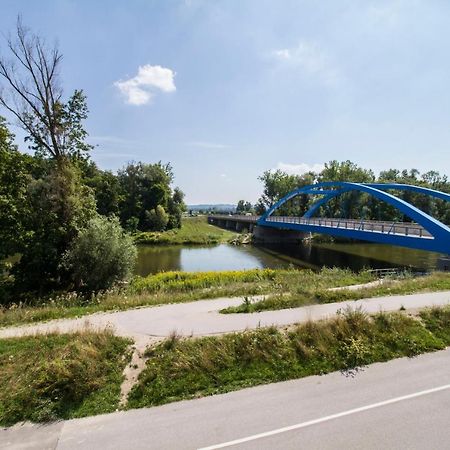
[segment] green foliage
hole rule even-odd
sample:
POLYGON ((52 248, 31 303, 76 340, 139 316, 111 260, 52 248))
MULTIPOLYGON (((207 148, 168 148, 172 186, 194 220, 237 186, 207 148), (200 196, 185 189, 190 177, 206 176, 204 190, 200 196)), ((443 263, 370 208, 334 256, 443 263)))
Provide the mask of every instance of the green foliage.
POLYGON ((125 227, 131 219, 138 218, 137 229, 143 231, 162 231, 168 227, 172 228, 179 227, 182 213, 185 208, 183 200, 184 195, 179 188, 171 189, 171 184, 173 180, 173 173, 170 164, 164 165, 160 162, 156 164, 145 164, 140 162, 129 164, 117 174, 120 188, 120 198, 119 207, 121 222, 125 227))
POLYGON ((20 250, 21 256, 20 260, 12 269, 17 288, 22 292, 26 292, 42 294, 49 290, 66 286, 68 281, 69 273, 61 267, 61 258, 79 232, 86 227, 90 219, 95 216, 95 201, 90 189, 82 184, 78 169, 68 160, 60 159, 49 167, 49 172, 39 179, 31 179, 27 188, 27 199, 29 203, 29 209, 20 213, 26 214, 27 238, 20 250))
POLYGON ((60 65, 62 57, 56 44, 52 49, 40 36, 31 33, 29 29, 23 25, 20 16, 17 21, 15 33, 6 39, 5 51, 0 58, 0 105, 10 112, 17 121, 18 125, 26 132, 25 141, 30 142, 30 148, 36 151, 36 155, 55 159, 66 158, 70 159, 84 158, 92 146, 85 142, 87 135, 82 123, 87 117, 88 112, 85 95, 82 90, 76 90, 67 101, 63 101, 63 91, 60 81, 60 65))
MULTIPOLYGON (((390 182, 417 185, 450 193, 450 183, 446 175, 442 176, 436 171, 430 171, 421 175, 417 169, 405 170, 390 169, 381 172, 377 180, 372 170, 365 169, 348 160, 341 162, 334 160, 325 164, 324 169, 319 173, 310 172, 301 176, 287 174, 280 170, 264 172, 259 180, 263 182, 264 188, 263 194, 257 205, 257 211, 260 215, 277 201, 296 188, 313 183, 332 181, 343 181, 368 183, 375 182, 386 183, 390 182)), ((365 193, 351 191, 332 199, 319 209, 315 215, 325 217, 346 218, 387 221, 401 221, 410 222, 411 219, 392 206, 365 193)), ((445 223, 450 225, 450 206, 448 202, 418 193, 392 190, 393 194, 445 223)), ((280 215, 303 215, 312 204, 318 200, 319 196, 298 196, 284 204, 275 214, 280 215)))
POLYGON ((108 216, 113 215, 119 215, 120 211, 119 205, 121 200, 121 192, 118 177, 111 172, 99 170, 94 163, 89 163, 89 167, 84 167, 84 178, 87 185, 93 189, 95 196, 97 208, 97 212, 102 215, 108 216))
POLYGON ((417 292, 438 291, 450 290, 450 273, 438 272, 423 277, 409 277, 387 280, 382 285, 363 287, 356 289, 343 289, 335 290, 329 288, 350 286, 354 284, 362 284, 373 280, 373 275, 364 271, 358 274, 353 274, 349 271, 344 271, 340 269, 324 269, 318 274, 308 276, 308 271, 301 271, 296 280, 292 280, 290 287, 277 276, 278 281, 283 287, 279 293, 272 294, 261 300, 245 304, 245 302, 240 305, 226 308, 220 312, 225 313, 242 313, 293 308, 311 304, 336 303, 351 300, 393 295, 405 295, 417 292))
POLYGON ((399 314, 380 314, 372 318, 359 311, 348 311, 331 321, 311 322, 285 330, 266 328, 221 336, 185 340, 174 337, 147 352, 148 359, 145 370, 140 375, 138 383, 130 393, 128 406, 132 408, 157 405, 178 400, 226 392, 249 386, 326 373, 337 370, 352 372, 367 364, 403 356, 409 356, 444 348, 444 341, 432 334, 417 321, 399 314))
MULTIPOLYGON (((257 204, 256 209, 258 214, 262 214, 267 209, 274 205, 279 200, 298 187, 313 184, 315 175, 314 173, 308 173, 300 176, 296 175, 290 175, 280 170, 275 171, 266 171, 258 179, 263 182, 264 188, 263 193, 257 204)), ((307 196, 301 196, 296 198, 295 203, 291 204, 287 204, 278 210, 277 214, 284 215, 302 215, 307 210, 308 200, 307 196)))
POLYGON ((239 200, 236 209, 236 213, 241 214, 246 213, 250 213, 253 211, 253 207, 251 203, 247 201, 243 200, 239 200))
POLYGON ((149 211, 145 211, 145 222, 148 228, 148 229, 158 231, 164 231, 169 221, 169 217, 161 205, 157 205, 156 208, 149 211))
POLYGON ((86 227, 77 235, 64 255, 61 263, 70 273, 76 290, 98 291, 108 289, 116 283, 129 277, 136 261, 137 251, 130 236, 125 233, 121 227, 118 219, 114 217, 108 218, 97 216, 89 221, 86 227))
POLYGON ((129 288, 130 291, 136 293, 152 293, 164 291, 166 292, 185 291, 190 291, 224 285, 231 283, 245 283, 256 282, 266 280, 274 280, 276 275, 276 271, 271 269, 252 269, 254 270, 238 271, 206 272, 164 272, 146 277, 138 277, 134 279, 129 288))
POLYGON ((44 422, 59 419, 64 419, 114 411, 118 407, 123 368, 129 359, 125 352, 130 342, 125 339, 116 337, 106 331, 98 333, 85 331, 74 334, 55 334, 0 340, 0 424, 6 426, 22 421, 44 422))
POLYGON ((450 306, 445 307, 441 308, 436 307, 422 311, 421 310, 420 316, 427 329, 432 333, 437 336, 444 341, 446 345, 450 346, 450 306))
POLYGON ((0 262, 7 257, 15 254, 21 250, 21 248, 29 233, 26 226, 26 216, 30 211, 30 206, 27 197, 27 189, 30 177, 30 170, 33 162, 31 157, 27 155, 21 154, 13 143, 14 136, 9 132, 4 119, 0 116, 0 262))
MULTIPOLYGON (((35 297, 25 304, 12 304, 7 307, 0 307, 0 326, 34 322, 58 318, 76 317, 100 311, 125 310, 138 307, 187 302, 213 298, 258 295, 264 294, 269 296, 261 302, 250 302, 249 310, 255 311, 286 308, 327 301, 329 297, 321 298, 322 294, 328 288, 362 283, 371 279, 367 273, 356 274, 340 269, 325 269, 319 273, 306 270, 255 270, 248 271, 197 273, 169 272, 132 279, 128 286, 95 294, 88 298, 75 292, 63 293, 42 298, 35 297)), ((367 289, 338 291, 343 295, 334 294, 334 301, 379 296, 450 290, 450 274, 438 272, 424 277, 396 280, 379 287, 367 289)), ((229 308, 229 312, 243 312, 238 305, 234 311, 229 308)))
POLYGON ((135 235, 135 242, 139 244, 154 245, 208 245, 226 242, 236 237, 236 233, 208 224, 205 216, 199 217, 190 217, 181 219, 181 227, 160 232, 140 232, 135 235))

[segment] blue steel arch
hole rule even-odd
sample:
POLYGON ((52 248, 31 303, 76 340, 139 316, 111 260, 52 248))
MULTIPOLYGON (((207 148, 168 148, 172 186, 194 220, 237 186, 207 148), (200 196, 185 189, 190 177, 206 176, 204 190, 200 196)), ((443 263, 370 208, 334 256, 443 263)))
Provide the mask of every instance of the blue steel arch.
POLYGON ((367 184, 347 182, 323 182, 312 185, 302 187, 294 190, 281 199, 266 212, 258 221, 258 225, 275 228, 294 229, 301 231, 314 231, 372 241, 383 243, 446 253, 450 254, 450 228, 436 219, 407 202, 385 191, 390 190, 407 190, 420 193, 441 199, 450 202, 450 195, 442 192, 418 186, 394 183, 371 183, 367 184), (357 191, 364 192, 395 207, 420 225, 430 233, 433 238, 420 238, 409 236, 401 236, 389 234, 376 233, 371 236, 369 232, 351 230, 330 229, 302 224, 271 222, 267 220, 275 211, 288 201, 299 195, 323 195, 324 197, 313 204, 303 217, 310 218, 317 210, 321 206, 325 204, 331 199, 349 191, 357 191))

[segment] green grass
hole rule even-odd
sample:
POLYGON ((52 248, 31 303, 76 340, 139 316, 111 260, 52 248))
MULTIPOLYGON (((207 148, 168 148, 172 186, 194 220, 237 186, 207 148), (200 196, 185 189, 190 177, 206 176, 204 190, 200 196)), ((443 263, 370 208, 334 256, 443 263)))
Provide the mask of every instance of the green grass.
POLYGON ((346 312, 332 321, 312 322, 284 329, 267 328, 215 337, 184 339, 173 336, 156 347, 147 351, 149 358, 137 384, 130 393, 128 407, 133 408, 158 405, 175 401, 231 391, 246 387, 332 372, 338 370, 352 372, 365 365, 398 357, 415 355, 444 348, 449 345, 448 324, 450 316, 450 307, 423 313, 423 322, 399 313, 385 314, 381 313, 371 317, 360 311, 346 312))
POLYGON ((448 345, 450 345, 450 307, 443 308, 436 307, 427 309, 420 312, 420 316, 423 322, 428 329, 436 336, 443 340, 448 345))
MULTIPOLYGON (((206 272, 164 272, 146 277, 138 277, 130 285, 129 292, 138 293, 175 292, 183 292, 201 290, 236 283, 256 283, 266 281, 275 281, 277 275, 277 271, 272 269, 250 269, 252 270, 238 271, 206 272)), ((300 273, 296 271, 296 276, 300 273)))
POLYGON ((97 295, 87 299, 74 293, 64 294, 43 300, 38 298, 34 303, 23 304, 0 308, 0 326, 7 326, 25 323, 30 323, 60 318, 76 317, 101 311, 122 310, 145 306, 194 301, 203 299, 241 295, 254 295, 271 293, 296 291, 306 285, 316 288, 349 285, 371 280, 372 276, 366 272, 356 274, 348 270, 338 269, 323 269, 320 273, 307 270, 290 270, 254 269, 241 271, 205 272, 190 273, 184 272, 168 272, 142 277, 136 277, 126 288, 97 295))
POLYGON ((112 412, 118 407, 123 370, 129 359, 127 348, 130 342, 125 339, 114 336, 108 331, 97 333, 84 331, 73 334, 53 334, 0 340, 0 424, 4 426, 27 420, 41 422, 112 412))
POLYGON ((135 244, 156 245, 209 245, 223 243, 236 238, 237 233, 208 224, 206 216, 188 217, 182 219, 182 225, 180 229, 175 229, 162 232, 141 232, 135 235, 135 244))
POLYGON ((295 307, 307 304, 322 303, 375 296, 418 292, 450 290, 450 274, 438 272, 425 277, 414 278, 408 277, 391 284, 375 288, 353 291, 345 290, 334 292, 326 290, 332 287, 345 286, 364 283, 373 280, 373 275, 368 272, 355 273, 349 270, 324 268, 320 273, 309 270, 287 270, 257 269, 240 271, 206 272, 189 273, 185 272, 168 272, 142 277, 137 277, 127 286, 121 289, 96 295, 90 298, 79 296, 74 293, 64 294, 43 300, 38 298, 34 303, 22 304, 14 304, 8 307, 0 307, 0 327, 44 321, 53 319, 77 317, 102 311, 117 311, 146 306, 186 302, 223 297, 247 296, 269 294, 268 298, 260 302, 229 308, 222 312, 248 312, 295 307))
MULTIPOLYGON (((245 299, 241 305, 225 308, 221 312, 225 314, 230 313, 244 313, 293 308, 313 304, 331 303, 349 300, 359 300, 357 299, 395 295, 405 295, 420 292, 429 292, 450 290, 450 273, 436 272, 426 276, 416 277, 409 275, 401 276, 400 278, 388 280, 382 285, 353 290, 345 289, 337 291, 330 291, 322 281, 316 284, 304 284, 279 293, 270 295, 264 299, 256 302, 251 302, 245 299)), ((345 277, 343 274, 339 286, 345 286, 345 277)), ((328 288, 333 286, 328 280, 328 288)), ((356 284, 348 282, 347 285, 356 284)), ((363 279, 364 272, 360 275, 363 279)))

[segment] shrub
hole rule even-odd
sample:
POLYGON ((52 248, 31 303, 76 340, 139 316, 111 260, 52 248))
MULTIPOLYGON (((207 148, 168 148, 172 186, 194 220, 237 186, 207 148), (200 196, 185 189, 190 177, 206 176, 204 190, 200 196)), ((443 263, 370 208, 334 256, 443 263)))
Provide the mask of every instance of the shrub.
POLYGON ((150 230, 157 231, 164 231, 166 228, 169 221, 169 217, 162 206, 158 205, 156 208, 145 212, 145 220, 147 225, 150 230))
POLYGON ((118 219, 114 217, 110 218, 98 216, 89 222, 87 228, 80 232, 63 258, 63 266, 70 271, 74 284, 75 289, 81 289, 91 291, 95 291, 107 289, 117 282, 127 279, 130 275, 136 261, 137 251, 131 237, 126 234, 121 227, 118 219))

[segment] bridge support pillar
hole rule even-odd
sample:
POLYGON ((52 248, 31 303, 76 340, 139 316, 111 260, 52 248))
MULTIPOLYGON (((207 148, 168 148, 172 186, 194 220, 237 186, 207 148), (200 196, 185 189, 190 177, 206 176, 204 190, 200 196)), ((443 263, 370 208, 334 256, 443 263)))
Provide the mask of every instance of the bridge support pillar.
POLYGON ((307 232, 301 232, 293 230, 286 230, 256 225, 253 229, 253 238, 255 242, 260 243, 264 243, 268 244, 273 243, 298 243, 306 239, 310 239, 311 233, 307 232))
POLYGON ((236 231, 240 233, 243 232, 248 232, 248 230, 249 228, 247 223, 240 222, 236 222, 236 231))
POLYGON ((438 269, 442 271, 450 271, 450 256, 442 257, 441 257, 438 262, 438 269))

